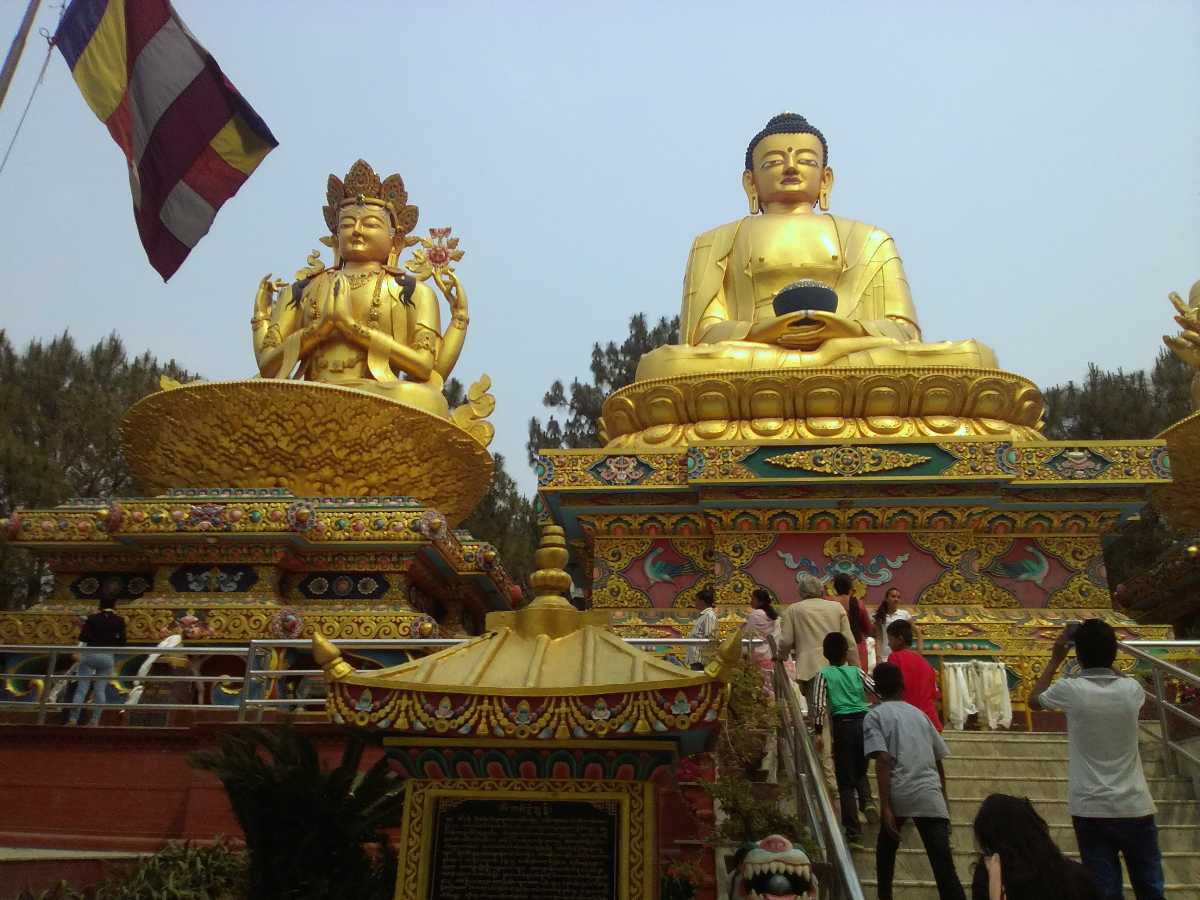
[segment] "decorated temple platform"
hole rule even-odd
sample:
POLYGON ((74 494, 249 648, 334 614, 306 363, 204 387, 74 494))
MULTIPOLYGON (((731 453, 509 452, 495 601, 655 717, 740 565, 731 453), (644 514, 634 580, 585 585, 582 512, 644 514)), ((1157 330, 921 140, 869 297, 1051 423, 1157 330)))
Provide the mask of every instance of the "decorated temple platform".
POLYGON ((177 489, 155 497, 124 498, 110 502, 80 501, 45 510, 23 510, 4 522, 7 540, 47 561, 54 576, 53 594, 27 611, 0 613, 0 644, 75 643, 81 618, 94 610, 101 599, 112 598, 126 620, 130 643, 154 643, 175 632, 188 642, 235 643, 257 638, 301 638, 318 633, 346 639, 405 638, 478 634, 488 611, 508 609, 518 592, 492 546, 451 527, 442 513, 410 497, 298 497, 283 488, 240 488, 223 490, 177 489))
POLYGON ((665 452, 545 451, 537 459, 540 498, 548 515, 565 527, 574 556, 572 574, 593 608, 611 611, 613 627, 626 636, 685 636, 693 618, 695 594, 705 586, 714 588, 723 633, 741 626, 753 588, 765 586, 784 604, 796 600, 796 576, 807 572, 827 583, 840 572, 855 578, 857 594, 874 610, 888 588, 897 588, 921 628, 925 654, 934 662, 953 657, 996 658, 1008 667, 1014 700, 1019 702, 1065 623, 1096 616, 1112 623, 1122 639, 1167 637, 1167 627, 1141 624, 1114 608, 1103 559, 1103 536, 1143 506, 1150 489, 1171 483, 1170 461, 1165 441, 1067 442, 943 438, 861 442, 809 441, 798 445, 707 442, 665 452))

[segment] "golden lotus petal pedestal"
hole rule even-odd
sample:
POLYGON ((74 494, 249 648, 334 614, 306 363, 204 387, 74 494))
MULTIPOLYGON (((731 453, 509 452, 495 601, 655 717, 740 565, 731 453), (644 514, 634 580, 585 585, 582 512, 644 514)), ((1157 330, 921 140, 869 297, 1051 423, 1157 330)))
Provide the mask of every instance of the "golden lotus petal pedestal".
POLYGON ((665 449, 708 441, 791 442, 825 438, 1001 437, 1016 440, 1039 440, 1045 401, 1034 383, 1020 376, 996 370, 937 367, 878 367, 849 369, 841 368, 708 373, 635 382, 611 395, 604 404, 603 419, 609 449, 665 449))
POLYGON ((1166 512, 1175 527, 1200 530, 1200 411, 1175 423, 1158 436, 1167 442, 1170 453, 1172 482, 1155 488, 1154 499, 1158 508, 1166 512))
POLYGON ((375 394, 313 382, 264 380, 194 383, 152 394, 130 408, 121 425, 123 449, 142 491, 148 495, 181 488, 286 488, 298 496, 359 497, 411 496, 440 511, 452 527, 463 519, 484 495, 493 470, 492 458, 483 445, 453 422, 375 394))

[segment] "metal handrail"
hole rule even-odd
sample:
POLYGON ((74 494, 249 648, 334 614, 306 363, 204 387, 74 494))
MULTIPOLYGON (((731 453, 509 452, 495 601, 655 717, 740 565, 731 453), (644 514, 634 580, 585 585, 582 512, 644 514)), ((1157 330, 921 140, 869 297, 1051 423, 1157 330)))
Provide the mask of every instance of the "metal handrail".
MULTIPOLYGON (((837 888, 832 895, 843 900, 865 900, 854 862, 829 794, 822 765, 813 745, 798 696, 798 688, 780 659, 774 665, 774 682, 776 701, 781 713, 780 747, 787 750, 784 764, 789 764, 791 778, 796 786, 796 803, 806 811, 814 836, 825 855, 826 861, 837 871, 837 888)), ((767 638, 774 650, 774 640, 767 638)))
POLYGON ((1119 648, 1139 660, 1150 665, 1153 691, 1143 689, 1147 699, 1154 703, 1158 714, 1159 738, 1162 745, 1165 764, 1170 775, 1178 771, 1177 757, 1182 756, 1200 768, 1200 756, 1170 738, 1170 715, 1180 719, 1195 727, 1200 728, 1200 719, 1168 700, 1165 691, 1165 674, 1200 688, 1200 676, 1170 662, 1159 658, 1150 653, 1146 649, 1173 649, 1200 648, 1200 640, 1166 641, 1138 640, 1117 643, 1119 648))
MULTIPOLYGON (((0 709, 13 709, 28 712, 36 710, 38 725, 45 724, 50 710, 81 708, 131 710, 210 710, 236 713, 238 721, 246 721, 252 711, 261 722, 265 710, 283 708, 304 712, 308 707, 324 707, 323 698, 284 698, 255 695, 255 688, 286 678, 310 678, 323 684, 323 670, 274 668, 268 663, 260 664, 265 651, 290 649, 309 650, 313 643, 304 639, 256 639, 243 646, 180 645, 166 648, 155 645, 126 645, 118 647, 37 644, 25 645, 0 645, 0 653, 34 657, 46 655, 46 667, 41 671, 2 673, 7 682, 42 682, 37 703, 21 700, 0 700, 0 709), (131 682, 136 685, 179 682, 222 685, 238 688, 237 703, 138 703, 134 706, 123 702, 79 703, 50 699, 55 682, 101 680, 131 682), (183 657, 235 656, 242 660, 243 672, 235 674, 207 675, 172 675, 127 673, 104 675, 83 675, 58 671, 60 659, 84 652, 107 653, 126 658, 153 655, 183 657)), ((474 638, 425 638, 419 639, 332 640, 341 650, 416 650, 435 651, 458 645, 474 638)), ((638 647, 711 646, 713 642, 707 639, 673 638, 626 638, 627 643, 638 647)), ((761 639, 745 639, 742 644, 751 648, 761 643, 761 639)))

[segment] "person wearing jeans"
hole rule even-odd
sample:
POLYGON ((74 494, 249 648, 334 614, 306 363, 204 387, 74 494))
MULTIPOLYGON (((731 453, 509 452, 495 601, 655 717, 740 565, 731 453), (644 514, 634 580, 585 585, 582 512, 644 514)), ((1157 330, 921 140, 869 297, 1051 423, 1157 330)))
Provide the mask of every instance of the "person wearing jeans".
POLYGON ((949 811, 945 795, 945 778, 942 760, 949 755, 948 749, 926 714, 903 700, 904 687, 901 669, 890 663, 881 663, 874 670, 875 688, 882 702, 867 713, 864 722, 864 753, 875 759, 881 815, 881 822, 876 848, 877 889, 880 900, 891 900, 896 854, 901 842, 901 830, 910 817, 914 821, 933 872, 940 900, 965 900, 965 893, 955 867, 950 841, 949 811))
POLYGON ((1140 683, 1112 669, 1117 653, 1117 638, 1111 626, 1099 619, 1090 619, 1080 624, 1067 626, 1056 641, 1049 662, 1030 692, 1029 706, 1066 713, 1069 744, 1068 801, 1081 858, 1105 900, 1119 900, 1123 895, 1123 876, 1119 859, 1123 855, 1137 900, 1161 900, 1164 895, 1164 878, 1155 817, 1156 808, 1146 782, 1138 748, 1138 717, 1146 695, 1140 683), (1073 645, 1082 672, 1050 683, 1073 645))
MULTIPOLYGON (((90 725, 99 725, 103 711, 103 707, 107 702, 107 680, 114 672, 115 661, 113 652, 98 652, 85 649, 80 654, 78 668, 79 679, 72 700, 73 705, 67 722, 72 726, 77 725, 90 687, 94 706, 90 719, 90 725)), ((100 610, 87 617, 81 630, 80 641, 85 648, 89 646, 105 647, 124 646, 126 642, 126 628, 124 619, 114 612, 115 601, 106 597, 100 603, 100 610)))

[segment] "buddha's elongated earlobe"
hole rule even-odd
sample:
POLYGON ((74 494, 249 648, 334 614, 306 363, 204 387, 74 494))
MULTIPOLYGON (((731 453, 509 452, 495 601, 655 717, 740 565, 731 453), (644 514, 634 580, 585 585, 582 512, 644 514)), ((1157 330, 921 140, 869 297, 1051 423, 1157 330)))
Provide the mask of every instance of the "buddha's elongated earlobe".
POLYGON ((750 214, 753 215, 759 214, 761 211, 759 200, 757 192, 752 190, 748 194, 750 214))
POLYGON ((822 187, 820 190, 818 200, 820 211, 829 211, 829 187, 822 187))

